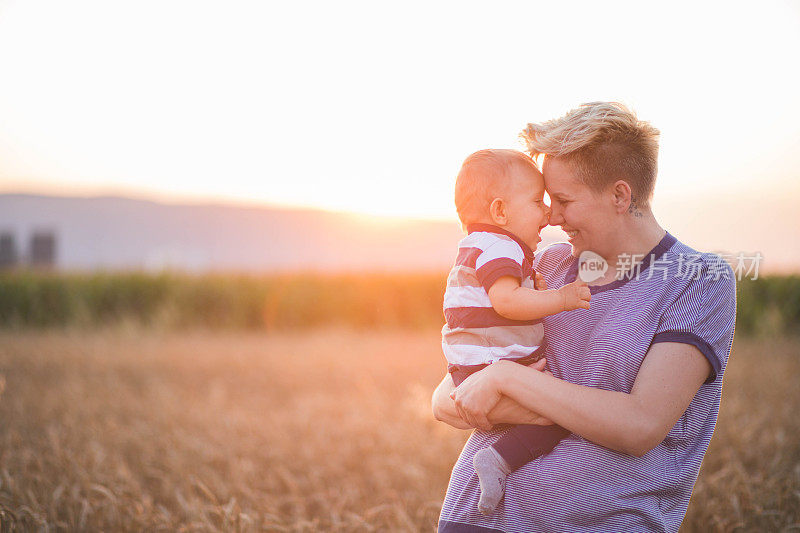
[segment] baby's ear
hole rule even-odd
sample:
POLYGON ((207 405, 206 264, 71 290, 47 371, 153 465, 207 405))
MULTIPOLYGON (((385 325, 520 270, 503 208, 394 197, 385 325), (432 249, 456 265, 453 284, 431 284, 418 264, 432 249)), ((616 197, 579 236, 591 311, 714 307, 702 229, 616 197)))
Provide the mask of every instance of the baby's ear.
POLYGON ((495 198, 491 203, 489 207, 490 215, 493 221, 497 225, 502 226, 507 224, 508 220, 507 212, 505 203, 503 199, 499 198, 495 198))

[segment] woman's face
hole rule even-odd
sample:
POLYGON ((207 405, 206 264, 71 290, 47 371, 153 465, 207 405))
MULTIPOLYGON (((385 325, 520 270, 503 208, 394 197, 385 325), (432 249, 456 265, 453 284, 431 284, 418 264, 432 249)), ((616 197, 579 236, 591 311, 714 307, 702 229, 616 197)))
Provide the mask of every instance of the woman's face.
POLYGON ((605 253, 615 229, 615 221, 613 203, 591 189, 580 180, 569 164, 556 158, 546 158, 543 169, 546 189, 551 199, 550 225, 561 226, 568 236, 573 249, 573 255, 577 257, 583 252, 588 250, 606 257, 605 253))

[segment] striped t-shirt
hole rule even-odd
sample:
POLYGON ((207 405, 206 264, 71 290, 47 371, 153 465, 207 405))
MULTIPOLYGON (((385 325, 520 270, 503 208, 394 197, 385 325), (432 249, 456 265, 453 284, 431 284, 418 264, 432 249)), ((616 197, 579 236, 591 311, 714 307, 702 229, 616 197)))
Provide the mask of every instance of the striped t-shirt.
MULTIPOLYGON (((664 440, 641 458, 608 449, 574 434, 561 441, 550 453, 535 459, 508 476, 504 497, 496 511, 487 517, 478 512, 479 484, 471 461, 475 453, 497 441, 504 431, 473 431, 454 467, 440 517, 439 532, 622 531, 677 531, 685 514, 697 475, 716 423, 721 396, 723 376, 733 340, 735 313, 735 282, 731 268, 717 255, 697 252, 668 234, 642 261, 637 273, 604 285, 591 287, 591 310, 578 309, 544 318, 548 367, 556 377, 584 386, 630 393, 641 364, 652 343, 677 342, 693 345, 710 361, 712 372, 664 440)), ((567 243, 557 243, 538 254, 536 265, 552 289, 576 280, 578 265, 567 243)))
POLYGON ((533 253, 529 246, 513 234, 495 226, 486 224, 472 224, 467 227, 468 235, 460 241, 456 261, 448 277, 443 306, 446 323, 442 330, 442 344, 445 357, 450 364, 467 366, 489 364, 502 359, 519 359, 530 355, 542 345, 543 327, 540 320, 522 321, 507 319, 494 310, 488 295, 489 288, 501 277, 511 276, 519 280, 523 287, 534 288, 533 253))

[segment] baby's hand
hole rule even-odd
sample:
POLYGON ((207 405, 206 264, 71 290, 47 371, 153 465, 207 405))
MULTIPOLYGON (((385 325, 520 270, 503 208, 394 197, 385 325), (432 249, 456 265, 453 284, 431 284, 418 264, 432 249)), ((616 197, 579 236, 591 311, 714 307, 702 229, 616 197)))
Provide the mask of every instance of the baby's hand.
POLYGON ((537 272, 536 271, 534 281, 534 286, 536 290, 547 290, 547 284, 544 277, 541 273, 537 272))
POLYGON ((564 311, 570 311, 576 309, 589 309, 591 296, 590 290, 587 284, 579 278, 573 282, 562 287, 558 291, 562 296, 564 300, 564 311))

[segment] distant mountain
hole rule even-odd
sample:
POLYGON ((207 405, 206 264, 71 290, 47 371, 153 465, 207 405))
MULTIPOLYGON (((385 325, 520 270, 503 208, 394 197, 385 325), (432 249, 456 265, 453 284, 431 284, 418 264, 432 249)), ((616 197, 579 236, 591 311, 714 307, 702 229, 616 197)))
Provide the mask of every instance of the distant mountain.
MULTIPOLYGON (((463 236, 457 222, 417 221, 377 218, 321 211, 215 205, 176 205, 116 197, 80 198, 0 193, 0 234, 13 234, 19 251, 27 253, 31 236, 35 231, 52 231, 56 238, 56 265, 65 270, 176 269, 194 271, 235 271, 254 272, 299 270, 308 271, 396 271, 445 270, 452 265, 458 240, 463 236)), ((545 242, 553 242, 555 231, 551 231, 545 242)))

